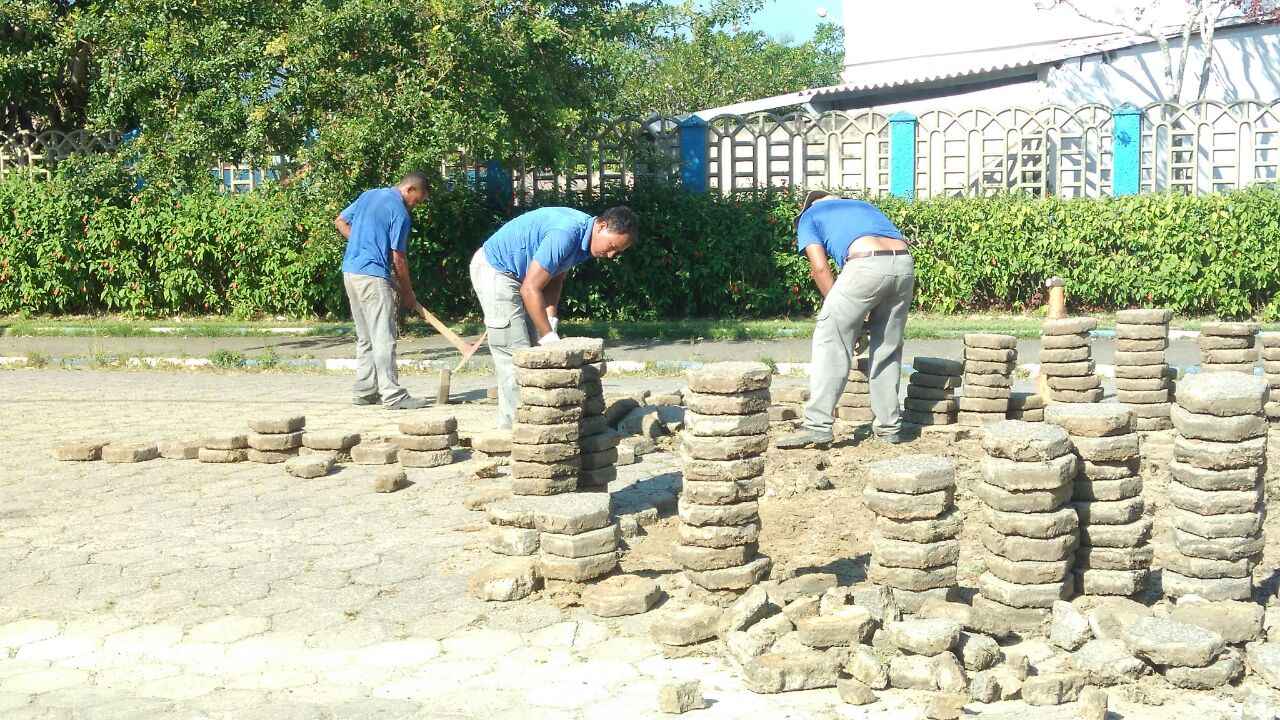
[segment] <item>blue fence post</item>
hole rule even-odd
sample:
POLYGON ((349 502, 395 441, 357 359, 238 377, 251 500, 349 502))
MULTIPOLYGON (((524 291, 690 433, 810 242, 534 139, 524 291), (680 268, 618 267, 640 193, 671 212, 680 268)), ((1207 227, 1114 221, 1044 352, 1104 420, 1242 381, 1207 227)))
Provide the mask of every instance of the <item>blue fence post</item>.
POLYGON ((681 179, 684 187, 691 192, 706 192, 708 188, 708 161, 709 127, 706 121, 696 116, 691 116, 679 122, 680 134, 681 179))
POLYGON ((503 208, 510 208, 513 204, 513 189, 511 173, 506 170, 499 161, 492 160, 485 164, 485 189, 488 196, 494 203, 503 208))
POLYGON ((893 196, 914 201, 916 190, 916 171, 917 149, 916 140, 918 119, 915 115, 905 112, 897 112, 889 117, 890 129, 889 167, 890 173, 890 192, 893 196))
POLYGON ((1112 182, 1114 196, 1126 196, 1139 194, 1140 188, 1141 162, 1141 135, 1142 111, 1134 105, 1126 103, 1113 109, 1113 136, 1114 140, 1112 182))

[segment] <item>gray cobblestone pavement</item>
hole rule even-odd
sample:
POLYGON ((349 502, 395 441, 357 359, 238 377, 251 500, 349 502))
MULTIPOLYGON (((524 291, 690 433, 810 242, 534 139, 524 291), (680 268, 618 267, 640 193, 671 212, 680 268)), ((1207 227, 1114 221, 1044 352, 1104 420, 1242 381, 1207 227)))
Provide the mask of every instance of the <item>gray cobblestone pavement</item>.
MULTIPOLYGON (((712 705, 696 718, 918 717, 923 704, 907 692, 890 692, 869 709, 842 705, 833 689, 768 696, 754 695, 719 657, 666 658, 647 634, 655 614, 604 620, 536 598, 497 606, 474 601, 465 593, 467 575, 491 558, 482 543, 483 515, 463 509, 463 497, 476 486, 465 465, 410 471, 411 487, 389 495, 371 490, 374 468, 347 465, 323 480, 293 480, 278 466, 161 460, 131 465, 55 463, 49 449, 63 440, 86 437, 153 439, 242 431, 253 414, 303 413, 310 428, 391 434, 395 414, 344 404, 350 378, 320 375, 41 371, 0 371, 0 718, 102 719, 114 718, 255 719, 537 718, 614 720, 657 717, 658 686, 672 680, 699 679, 712 705)), ((622 468, 617 489, 676 469, 668 454, 622 468)), ((492 406, 471 403, 452 407, 464 432, 487 429, 492 406)), ((478 397, 488 379, 463 379, 454 384, 460 395, 478 397)), ((1214 699, 1206 697, 1194 712, 1211 718, 1214 699)))

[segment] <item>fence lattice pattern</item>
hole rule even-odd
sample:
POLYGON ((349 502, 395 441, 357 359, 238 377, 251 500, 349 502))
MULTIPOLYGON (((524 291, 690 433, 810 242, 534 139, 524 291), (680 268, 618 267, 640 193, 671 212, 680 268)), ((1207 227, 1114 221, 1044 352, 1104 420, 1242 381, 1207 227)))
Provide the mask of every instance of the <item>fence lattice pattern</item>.
MULTIPOLYGON (((1113 109, 1099 105, 924 112, 916 119, 916 197, 971 196, 1018 190, 1039 196, 1096 197, 1111 194, 1114 169, 1113 109)), ((708 189, 722 193, 774 186, 835 189, 877 197, 887 195, 890 187, 890 122, 883 112, 853 111, 817 115, 760 113, 744 116, 722 116, 709 121, 705 162, 708 189)), ((1204 101, 1181 106, 1161 102, 1142 108, 1140 187, 1143 192, 1173 191, 1197 195, 1280 181, 1280 101, 1223 103, 1204 101)), ((516 202, 536 192, 554 190, 593 193, 612 184, 630 184, 638 177, 673 179, 679 176, 682 151, 680 126, 675 118, 655 117, 646 120, 626 119, 605 123, 585 135, 569 161, 555 169, 515 164, 509 175, 493 176, 492 168, 459 160, 442 168, 478 183, 511 183, 516 202)), ((0 178, 17 172, 46 176, 54 165, 72 154, 108 151, 119 139, 81 132, 0 136, 0 178)), ((259 169, 225 164, 213 169, 229 192, 252 190, 275 176, 259 169)))

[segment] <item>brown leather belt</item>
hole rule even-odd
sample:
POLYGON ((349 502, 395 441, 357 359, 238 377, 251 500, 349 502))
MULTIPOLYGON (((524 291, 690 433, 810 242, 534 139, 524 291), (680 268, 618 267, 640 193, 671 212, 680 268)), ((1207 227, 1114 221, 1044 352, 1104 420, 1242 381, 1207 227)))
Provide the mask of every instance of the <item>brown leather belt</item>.
POLYGON ((847 259, 860 259, 870 257, 889 256, 910 255, 909 250, 905 249, 899 250, 884 250, 866 251, 851 253, 847 256, 847 259))

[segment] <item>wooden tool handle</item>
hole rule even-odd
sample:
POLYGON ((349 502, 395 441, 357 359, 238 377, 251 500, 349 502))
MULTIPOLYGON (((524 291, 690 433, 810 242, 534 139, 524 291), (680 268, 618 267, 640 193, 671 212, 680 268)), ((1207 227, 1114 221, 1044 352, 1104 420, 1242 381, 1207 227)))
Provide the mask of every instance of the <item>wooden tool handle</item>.
POLYGON ((456 348, 460 352, 465 352, 470 346, 459 336, 441 321, 420 304, 418 304, 417 309, 424 319, 431 325, 456 348))

